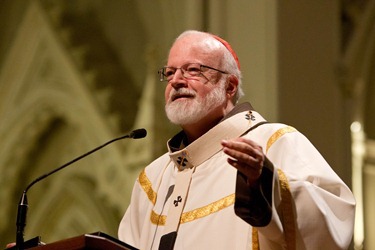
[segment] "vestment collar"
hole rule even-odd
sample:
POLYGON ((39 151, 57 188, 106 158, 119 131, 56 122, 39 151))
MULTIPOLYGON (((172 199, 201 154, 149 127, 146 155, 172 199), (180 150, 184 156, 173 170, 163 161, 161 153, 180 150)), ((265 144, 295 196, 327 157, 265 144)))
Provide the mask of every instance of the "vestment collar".
POLYGON ((185 135, 182 131, 168 141, 169 156, 178 168, 180 170, 196 167, 205 161, 213 155, 222 149, 221 140, 226 139, 230 139, 238 137, 244 134, 255 125, 260 122, 265 122, 264 118, 256 112, 251 110, 252 108, 249 103, 243 103, 245 104, 236 106, 222 121, 199 138, 187 146, 183 148, 183 139, 185 135))

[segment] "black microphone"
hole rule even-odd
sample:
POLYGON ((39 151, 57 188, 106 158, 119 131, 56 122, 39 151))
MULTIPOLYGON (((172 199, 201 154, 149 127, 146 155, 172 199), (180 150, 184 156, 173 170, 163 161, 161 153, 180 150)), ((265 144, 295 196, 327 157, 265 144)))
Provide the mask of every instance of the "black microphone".
POLYGON ((144 129, 135 129, 130 134, 119 137, 111 140, 74 159, 55 169, 50 172, 43 175, 37 178, 29 184, 23 192, 18 207, 16 226, 17 227, 16 236, 16 249, 23 250, 24 248, 24 229, 26 225, 26 217, 28 206, 27 196, 26 193, 33 185, 51 175, 54 173, 59 171, 77 161, 83 158, 112 143, 119 140, 127 138, 138 139, 143 138, 147 135, 147 131, 144 129))
POLYGON ((144 129, 135 129, 137 130, 133 130, 130 134, 129 137, 134 139, 138 139, 146 137, 147 133, 148 132, 144 129))

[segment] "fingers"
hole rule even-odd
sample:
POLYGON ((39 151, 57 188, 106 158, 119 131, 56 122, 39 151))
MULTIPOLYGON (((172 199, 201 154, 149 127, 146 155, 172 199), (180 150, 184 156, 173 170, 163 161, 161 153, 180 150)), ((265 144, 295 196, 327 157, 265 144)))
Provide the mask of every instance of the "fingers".
POLYGON ((252 182, 256 181, 259 177, 261 173, 264 162, 265 157, 261 146, 255 143, 254 141, 242 137, 231 140, 223 140, 222 143, 223 148, 223 152, 229 156, 228 163, 234 167, 247 176, 248 181, 252 182))
POLYGON ((8 243, 6 246, 6 248, 10 248, 16 246, 16 243, 8 243))
POLYGON ((231 140, 223 140, 222 143, 224 153, 231 157, 240 163, 246 164, 250 166, 254 166, 263 165, 264 157, 263 150, 262 152, 262 147, 251 140, 244 138, 238 138, 231 140))

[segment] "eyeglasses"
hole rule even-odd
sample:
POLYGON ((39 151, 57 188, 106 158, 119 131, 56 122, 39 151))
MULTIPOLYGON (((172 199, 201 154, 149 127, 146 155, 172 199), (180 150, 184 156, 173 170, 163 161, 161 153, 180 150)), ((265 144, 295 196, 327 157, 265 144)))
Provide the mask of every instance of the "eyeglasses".
POLYGON ((159 70, 158 73, 160 77, 160 81, 168 81, 168 82, 172 80, 177 70, 180 69, 184 78, 189 78, 196 77, 200 76, 204 72, 208 70, 214 70, 224 74, 228 74, 227 72, 208 66, 199 64, 197 63, 188 63, 179 68, 171 67, 164 67, 159 70))

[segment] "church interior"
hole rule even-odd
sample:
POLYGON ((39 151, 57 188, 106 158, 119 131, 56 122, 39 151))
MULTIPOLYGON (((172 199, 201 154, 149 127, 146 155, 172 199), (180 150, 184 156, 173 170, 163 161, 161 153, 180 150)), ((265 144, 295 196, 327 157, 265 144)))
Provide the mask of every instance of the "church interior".
POLYGON ((126 139, 115 142, 33 185, 28 191, 28 209, 25 240, 40 235, 43 242, 52 242, 82 234, 100 231, 116 237, 119 223, 129 203, 132 187, 140 171, 155 158, 166 152, 166 141, 180 129, 169 122, 164 113, 164 82, 160 82, 157 72, 166 62, 168 50, 176 36, 185 30, 194 29, 215 33, 231 43, 241 62, 245 95, 240 101, 248 101, 269 121, 289 124, 305 134, 354 193, 357 202, 355 227, 352 245, 354 249, 375 249, 375 214, 375 196, 370 194, 375 188, 375 73, 375 0, 288 1, 260 0, 193 0, 185 1, 163 0, 147 1, 125 0, 0 0, 0 203, 0 247, 15 241, 17 208, 21 196, 26 187, 37 178, 104 143, 139 128, 145 128, 148 133, 144 139, 126 139))

